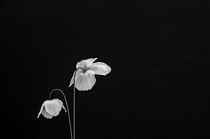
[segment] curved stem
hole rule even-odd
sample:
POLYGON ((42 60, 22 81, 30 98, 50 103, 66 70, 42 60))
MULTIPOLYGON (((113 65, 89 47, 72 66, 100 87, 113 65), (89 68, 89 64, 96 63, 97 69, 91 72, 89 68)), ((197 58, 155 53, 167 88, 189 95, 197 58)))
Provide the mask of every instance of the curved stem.
POLYGON ((68 117, 70 129, 71 139, 74 139, 72 137, 72 133, 71 122, 69 110, 67 101, 65 95, 61 89, 54 89, 50 92, 49 99, 50 100, 51 100, 51 96, 52 92, 56 91, 54 90, 59 90, 63 95, 66 105, 67 109, 68 117))

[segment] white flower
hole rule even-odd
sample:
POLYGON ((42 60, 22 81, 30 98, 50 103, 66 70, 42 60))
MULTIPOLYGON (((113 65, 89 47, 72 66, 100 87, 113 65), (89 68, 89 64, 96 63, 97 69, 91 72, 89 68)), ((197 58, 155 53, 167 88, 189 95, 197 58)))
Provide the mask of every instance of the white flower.
MULTIPOLYGON (((111 70, 111 68, 106 64, 102 62, 100 62, 92 63, 98 58, 92 58, 84 60, 83 60, 77 63, 76 66, 77 69, 75 77, 75 86, 78 90, 85 91, 89 90, 93 87, 96 82, 95 76, 93 75, 104 75, 104 76, 108 74, 111 70)), ((74 83, 74 75, 71 79, 69 87, 74 83)))
POLYGON ((65 111, 66 113, 66 110, 64 106, 63 105, 62 101, 61 101, 58 99, 55 99, 51 100, 46 100, 42 105, 39 113, 37 117, 38 119, 39 117, 39 116, 42 112, 42 114, 45 118, 50 119, 54 116, 60 115, 59 114, 60 110, 61 112, 62 107, 65 111))

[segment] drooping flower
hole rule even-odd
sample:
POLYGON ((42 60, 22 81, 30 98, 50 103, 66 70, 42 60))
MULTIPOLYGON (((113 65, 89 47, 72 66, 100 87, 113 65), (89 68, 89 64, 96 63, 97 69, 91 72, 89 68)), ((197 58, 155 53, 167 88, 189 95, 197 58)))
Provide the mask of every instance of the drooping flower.
POLYGON ((42 114, 45 118, 50 119, 54 116, 60 115, 59 114, 62 108, 66 111, 65 107, 63 105, 62 101, 58 99, 55 99, 51 100, 46 100, 42 105, 39 113, 37 117, 38 119, 40 115, 42 112, 42 114))
MULTIPOLYGON (((82 91, 86 91, 91 89, 94 85, 96 82, 95 75, 104 75, 104 76, 108 74, 111 70, 111 68, 106 64, 102 62, 98 62, 92 63, 98 58, 88 58, 90 59, 83 60, 77 63, 76 66, 77 69, 75 75, 75 86, 78 90, 82 91)), ((73 77, 71 79, 69 87, 74 83, 74 74, 73 77)))

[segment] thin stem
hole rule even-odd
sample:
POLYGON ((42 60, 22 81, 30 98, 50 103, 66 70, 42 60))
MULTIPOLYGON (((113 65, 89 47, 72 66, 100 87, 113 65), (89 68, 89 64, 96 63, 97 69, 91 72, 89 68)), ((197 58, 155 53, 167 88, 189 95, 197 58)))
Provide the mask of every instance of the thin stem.
POLYGON ((79 67, 79 68, 76 69, 74 73, 74 81, 73 94, 73 139, 75 139, 75 133, 76 135, 75 130, 75 116, 76 118, 75 113, 76 113, 75 110, 75 101, 76 103, 75 95, 76 97, 75 90, 75 79, 76 81, 75 77, 77 77, 75 75, 77 71, 77 70, 82 69, 84 72, 85 70, 84 69, 79 67))
POLYGON ((65 95, 61 89, 54 89, 50 92, 49 99, 50 100, 51 100, 51 96, 52 92, 56 91, 54 90, 59 90, 63 95, 66 105, 67 109, 68 117, 69 122, 70 130, 71 139, 73 139, 72 135, 72 131, 71 122, 69 110, 67 101, 65 95))
POLYGON ((75 76, 77 69, 74 74, 74 81, 73 94, 73 133, 74 131, 73 135, 73 139, 75 139, 75 100, 76 102, 75 95, 75 76))
POLYGON ((75 80, 76 75, 75 77, 77 70, 82 69, 84 72, 85 70, 84 69, 79 67, 80 68, 77 68, 74 72, 73 76, 74 80, 73 94, 73 139, 75 139, 75 134, 76 136, 75 129, 75 116, 76 118, 75 113, 76 113, 75 110, 75 105, 76 101, 75 96, 76 96, 75 91, 75 82, 76 78, 75 80))
POLYGON ((74 134, 74 139, 75 139, 75 83, 74 85, 73 98, 73 123, 74 133, 73 136, 74 134))

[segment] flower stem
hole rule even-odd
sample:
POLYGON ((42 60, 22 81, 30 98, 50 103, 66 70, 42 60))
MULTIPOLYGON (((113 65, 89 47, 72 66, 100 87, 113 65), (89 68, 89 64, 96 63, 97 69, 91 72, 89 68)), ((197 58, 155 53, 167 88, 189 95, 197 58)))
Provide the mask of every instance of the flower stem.
POLYGON ((75 139, 75 133, 76 135, 75 130, 75 116, 76 118, 75 113, 76 113, 75 110, 75 105, 76 101, 75 96, 76 96, 75 91, 75 79, 76 81, 75 77, 76 79, 76 74, 77 70, 81 69, 85 71, 84 69, 79 67, 80 68, 77 68, 74 72, 73 76, 74 80, 73 94, 73 139, 75 139))
POLYGON ((75 95, 75 82, 76 78, 75 80, 76 75, 75 77, 77 70, 81 69, 85 71, 84 69, 79 67, 79 68, 76 69, 74 73, 74 77, 72 78, 74 78, 74 82, 73 93, 73 139, 75 139, 75 100, 76 102, 75 95))
MULTIPOLYGON (((75 82, 74 84, 73 97, 73 130, 74 134, 73 135, 73 139, 75 139, 75 82)), ((75 76, 74 79, 75 81, 75 76)))
POLYGON ((72 135, 72 131, 71 122, 69 110, 67 101, 65 95, 61 89, 54 89, 50 92, 49 99, 50 100, 51 100, 51 96, 52 92, 54 92, 56 90, 60 91, 62 94, 64 98, 66 104, 68 116, 69 123, 70 129, 70 133, 71 139, 73 139, 72 135))

